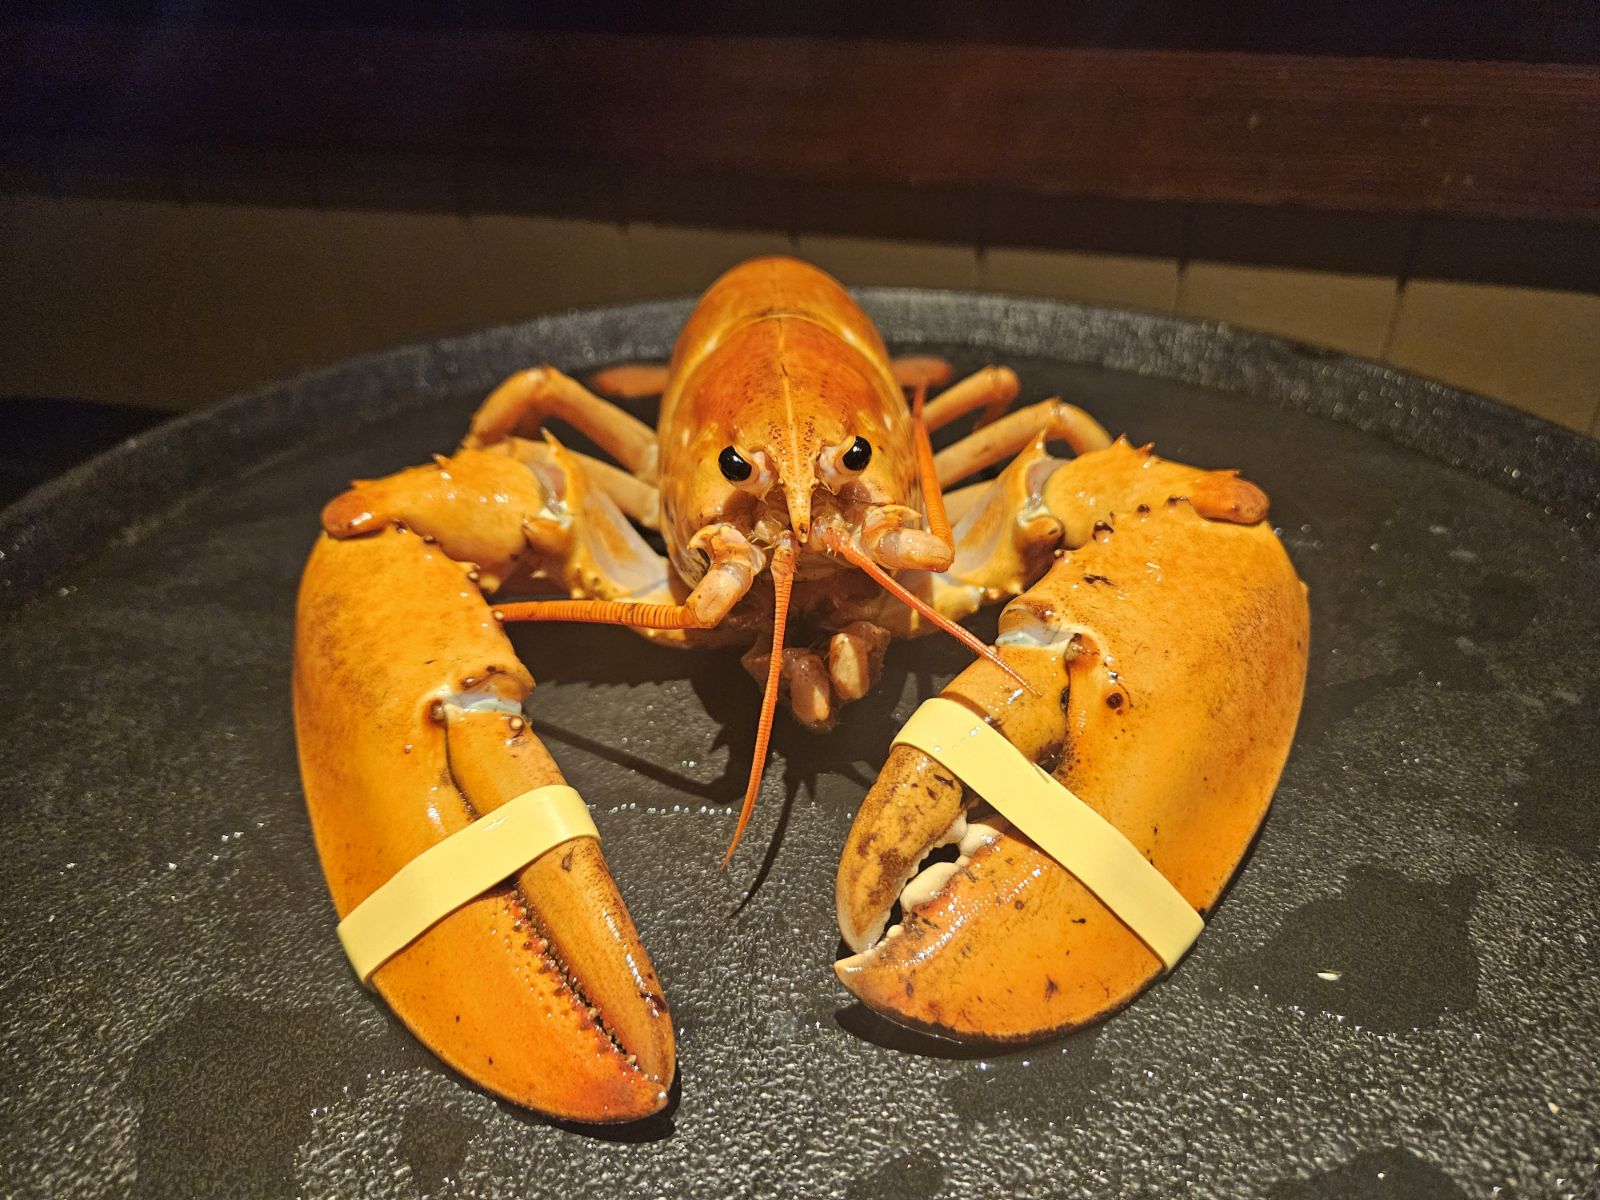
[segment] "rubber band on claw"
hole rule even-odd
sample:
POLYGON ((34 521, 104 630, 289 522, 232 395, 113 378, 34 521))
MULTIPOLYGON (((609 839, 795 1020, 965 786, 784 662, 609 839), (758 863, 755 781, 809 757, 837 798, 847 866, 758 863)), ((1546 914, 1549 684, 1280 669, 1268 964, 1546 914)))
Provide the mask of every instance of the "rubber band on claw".
POLYGON ((909 745, 934 758, 975 791, 1067 871, 1074 875, 1172 970, 1204 928, 1203 920, 1174 887, 1114 825, 1016 749, 1005 737, 960 703, 937 697, 922 704, 896 736, 895 743, 909 745))
POLYGON ((532 789, 497 808, 418 855, 356 907, 338 924, 338 936, 359 978, 365 985, 379 968, 437 922, 556 847, 575 838, 600 836, 579 793, 567 785, 551 785, 532 789))

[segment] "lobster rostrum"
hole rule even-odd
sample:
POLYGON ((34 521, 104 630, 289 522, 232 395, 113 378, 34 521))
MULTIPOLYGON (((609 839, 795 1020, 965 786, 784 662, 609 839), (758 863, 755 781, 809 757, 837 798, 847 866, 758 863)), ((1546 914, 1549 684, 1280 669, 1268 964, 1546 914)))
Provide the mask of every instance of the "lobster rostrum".
MULTIPOLYGON (((1265 522, 1266 496, 1234 474, 1182 467, 1110 437, 1083 411, 1054 399, 1006 413, 1019 388, 1012 371, 991 366, 924 401, 950 374, 938 359, 891 359, 872 324, 832 278, 798 261, 768 257, 731 269, 702 296, 666 365, 613 368, 592 381, 602 393, 662 396, 656 431, 550 366, 514 374, 484 402, 456 454, 354 486, 329 504, 300 588, 294 703, 302 770, 315 835, 336 908, 343 917, 425 850, 527 791, 563 781, 521 712, 533 682, 502 631, 505 620, 607 622, 681 648, 747 645, 744 664, 765 685, 748 786, 728 854, 737 846, 758 793, 775 706, 782 699, 805 726, 825 730, 877 681, 888 641, 941 628, 967 642, 979 659, 945 690, 1117 826, 1198 910, 1214 904, 1262 819, 1293 733, 1306 662, 1305 592, 1265 522), (984 604, 1010 597, 995 648, 953 623, 984 604), (981 409, 978 430, 934 455, 929 433, 981 409), (554 419, 579 430, 615 462, 568 450, 545 426, 554 419), (566 598, 504 603, 486 598, 518 591, 566 598), (1009 460, 998 478, 943 491, 1009 460), (666 556, 654 552, 638 528, 660 531, 666 556), (1045 443, 1066 442, 1077 457, 1054 459, 1045 443)), ((892 1018, 960 1037, 1016 1041, 1075 1026, 1122 1005, 1159 973, 1160 960, 1022 832, 977 808, 977 796, 921 750, 898 744, 855 819, 836 881, 841 930, 856 953, 835 968, 852 992, 892 1018), (923 869, 928 854, 952 844, 960 856, 923 869)), ((589 1122, 638 1119, 664 1106, 676 1067, 673 1030, 660 985, 594 838, 575 836, 444 917, 378 967, 370 980, 402 1020, 443 1059, 488 1089, 552 1115, 589 1122)))

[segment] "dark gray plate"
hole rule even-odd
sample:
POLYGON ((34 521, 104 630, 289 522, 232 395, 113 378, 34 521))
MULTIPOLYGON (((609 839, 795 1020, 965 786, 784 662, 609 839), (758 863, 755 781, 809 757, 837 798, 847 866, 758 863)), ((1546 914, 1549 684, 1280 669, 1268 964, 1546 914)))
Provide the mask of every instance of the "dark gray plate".
POLYGON ((512 368, 546 359, 574 368, 664 353, 687 305, 652 304, 570 316, 367 358, 238 399, 140 438, 33 495, 0 518, 5 861, 0 957, 0 1193, 26 1195, 645 1196, 1151 1194, 1263 1196, 1594 1194, 1600 1116, 1600 754, 1597 749, 1600 445, 1473 396, 1361 362, 1219 327, 1039 302, 880 290, 864 296, 892 344, 1014 364, 1031 399, 1059 391, 1172 458, 1242 468, 1274 497, 1273 519, 1311 590, 1315 629, 1306 710, 1274 808, 1245 870, 1186 964, 1105 1026, 1026 1051, 976 1055, 901 1033, 864 1013, 834 981, 833 864, 854 809, 899 720, 965 661, 940 639, 896 648, 883 686, 827 738, 780 723, 767 792, 736 864, 718 871, 753 734, 756 689, 730 657, 657 652, 620 630, 516 631, 519 648, 542 682, 529 707, 542 735, 588 800, 681 1025, 680 1084, 668 1113, 633 1128, 595 1131, 556 1126, 495 1101, 436 1063, 351 976, 338 948, 298 784, 287 694, 295 587, 321 503, 353 475, 388 471, 453 444, 478 397, 512 368))

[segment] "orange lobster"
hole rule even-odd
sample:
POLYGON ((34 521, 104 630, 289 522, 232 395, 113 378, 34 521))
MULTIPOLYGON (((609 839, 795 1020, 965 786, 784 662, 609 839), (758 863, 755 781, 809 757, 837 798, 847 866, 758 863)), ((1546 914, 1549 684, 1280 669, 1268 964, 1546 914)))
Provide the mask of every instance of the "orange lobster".
MULTIPOLYGON (((336 908, 344 917, 416 857, 521 794, 563 781, 522 714, 533 681, 501 630, 506 620, 605 622, 684 648, 749 644, 745 665, 766 684, 751 771, 730 857, 755 804, 777 701, 818 730, 875 684, 889 639, 944 628, 980 657, 945 690, 1112 822, 1197 910, 1215 903, 1265 813, 1296 722, 1308 648, 1305 591, 1265 522, 1266 496, 1234 474, 1187 468, 1110 438, 1084 411, 1054 399, 1005 414, 1019 387, 1012 371, 990 366, 923 403, 949 371, 938 359, 891 359, 872 324, 832 278, 798 261, 768 257, 729 270, 701 298, 666 367, 619 367, 596 378, 603 392, 662 395, 656 432, 550 366, 513 375, 482 404, 457 454, 353 487, 330 503, 301 584, 294 703, 302 772, 317 843, 336 908), (954 621, 1007 596, 998 645, 989 648, 954 621), (569 450, 542 428, 553 418, 580 430, 621 467, 569 450), (978 409, 981 428, 934 455, 928 434, 978 409), (561 591, 568 599, 489 604, 500 591, 561 591), (943 495, 943 489, 1009 459, 999 477, 943 495), (634 527, 660 530, 664 559, 634 527), (1051 458, 1049 441, 1067 442, 1076 458, 1051 458), (788 644, 790 620, 806 629, 804 645, 788 644)), ((1075 1026, 1124 1004, 1160 972, 1161 961, 1068 873, 1002 820, 973 814, 974 796, 924 751, 897 745, 854 822, 836 881, 841 932, 858 953, 835 967, 853 993, 895 1019, 962 1037, 1016 1041, 1075 1026), (961 857, 918 872, 928 853, 955 842, 961 857), (897 901, 903 918, 879 941, 897 901)), ((377 968, 370 981, 413 1032, 447 1062, 491 1091, 556 1116, 591 1122, 636 1119, 663 1107, 675 1070, 674 1032, 660 985, 593 837, 575 836, 443 917, 377 968)))

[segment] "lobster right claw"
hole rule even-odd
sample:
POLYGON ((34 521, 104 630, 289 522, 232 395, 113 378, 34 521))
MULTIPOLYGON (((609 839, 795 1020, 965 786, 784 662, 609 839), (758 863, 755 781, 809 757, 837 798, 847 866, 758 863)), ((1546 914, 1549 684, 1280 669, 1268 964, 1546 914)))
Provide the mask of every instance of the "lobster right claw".
MULTIPOLYGON (((1111 823, 1199 912, 1209 911, 1236 870, 1265 814, 1292 739, 1305 682, 1309 617, 1304 586, 1267 525, 1262 492, 1227 472, 1200 472, 1119 443, 1062 465, 1047 482, 1042 499, 1067 529, 1083 525, 1096 531, 1004 610, 998 646, 1034 689, 1026 693, 988 662, 976 662, 945 689, 1111 823)), ((1163 961, 1073 875, 1001 818, 974 814, 975 792, 927 752, 900 743, 863 802, 841 857, 836 894, 840 931, 855 954, 835 964, 840 981, 869 1007, 899 1022, 963 1040, 1019 1043, 1080 1026, 1122 1008, 1163 971, 1163 961), (960 857, 918 871, 929 852, 958 843, 960 857), (903 917, 883 935, 896 904, 903 917)))

